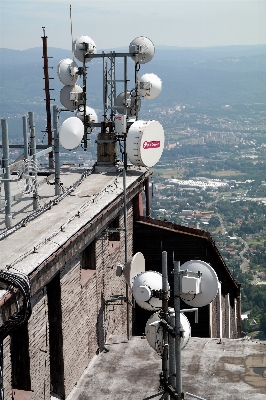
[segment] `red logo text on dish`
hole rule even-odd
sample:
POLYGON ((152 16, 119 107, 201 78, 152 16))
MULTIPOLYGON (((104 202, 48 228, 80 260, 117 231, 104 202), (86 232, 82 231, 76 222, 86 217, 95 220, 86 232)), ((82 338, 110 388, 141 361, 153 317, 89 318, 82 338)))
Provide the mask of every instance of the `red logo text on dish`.
POLYGON ((146 149, 155 148, 159 148, 160 146, 160 141, 145 141, 143 144, 143 148, 146 149))

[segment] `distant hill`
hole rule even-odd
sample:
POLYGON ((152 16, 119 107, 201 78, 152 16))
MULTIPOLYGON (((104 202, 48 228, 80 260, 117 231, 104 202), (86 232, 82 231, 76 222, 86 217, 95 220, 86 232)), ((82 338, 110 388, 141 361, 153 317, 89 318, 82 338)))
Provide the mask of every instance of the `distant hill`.
MULTIPOLYGON (((162 46, 157 46, 155 56, 151 62, 140 67, 140 76, 146 72, 153 72, 161 78, 163 83, 163 90, 161 95, 153 102, 142 101, 143 107, 170 107, 178 103, 200 104, 208 106, 218 104, 266 102, 266 44, 257 46, 235 46, 196 48, 185 48, 162 46)), ((0 102, 1 106, 0 113, 1 118, 33 111, 45 116, 42 46, 22 51, 12 50, 4 48, 0 49, 0 102)), ((95 108, 102 108, 102 73, 101 60, 96 59, 88 64, 88 93, 89 105, 95 108)), ((59 60, 72 57, 71 51, 57 48, 48 48, 48 55, 54 58, 49 58, 49 66, 54 68, 49 70, 51 80, 50 87, 54 89, 51 93, 51 97, 55 99, 55 103, 59 105, 59 94, 63 84, 58 80, 56 71, 59 60)), ((130 77, 129 88, 133 88, 134 82, 132 72, 130 77)), ((117 64, 117 71, 122 73, 122 64, 117 64)), ((120 48, 115 51, 127 51, 127 48, 120 48)))

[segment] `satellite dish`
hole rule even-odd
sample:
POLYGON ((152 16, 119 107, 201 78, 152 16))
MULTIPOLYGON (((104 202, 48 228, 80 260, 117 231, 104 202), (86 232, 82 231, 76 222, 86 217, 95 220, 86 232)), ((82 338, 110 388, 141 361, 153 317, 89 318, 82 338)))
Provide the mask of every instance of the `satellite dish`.
POLYGON ((151 40, 143 36, 141 36, 136 38, 130 43, 129 48, 129 53, 137 53, 136 55, 132 55, 132 59, 136 62, 135 63, 139 62, 140 64, 144 64, 149 62, 153 57, 155 53, 155 50, 154 45, 151 40))
MULTIPOLYGON (((133 284, 132 289, 134 298, 139 306, 147 310, 153 311, 162 308, 162 300, 159 299, 159 292, 162 288, 162 276, 160 273, 153 271, 148 271, 138 274, 133 280, 133 284)), ((169 283, 168 286, 169 289, 169 283)))
POLYGON ((77 109, 79 105, 83 104, 83 100, 82 96, 83 90, 79 85, 69 86, 67 85, 62 88, 60 92, 60 101, 63 106, 69 111, 73 111, 77 109))
POLYGON ((65 85, 74 86, 77 81, 79 77, 77 74, 78 70, 78 67, 76 63, 72 60, 68 58, 60 61, 57 68, 57 73, 60 81, 65 85))
MULTIPOLYGON (((95 43, 90 37, 86 36, 81 36, 74 41, 74 52, 75 56, 80 62, 84 62, 84 55, 87 53, 92 54, 96 54, 97 52, 96 46, 95 43)), ((86 57, 85 62, 89 62, 93 59, 89 58, 87 58, 86 57)))
POLYGON ((162 82, 160 78, 156 75, 152 73, 147 73, 142 76, 139 80, 138 85, 138 91, 139 95, 148 100, 152 100, 159 96, 162 90, 162 82))
POLYGON ((132 288, 133 284, 134 277, 143 272, 145 272, 145 259, 142 253, 138 251, 133 257, 125 266, 123 269, 123 274, 129 286, 132 288))
MULTIPOLYGON (((88 121, 92 123, 97 123, 98 121, 98 117, 95 110, 93 108, 86 106, 86 114, 88 117, 88 121)), ((78 111, 76 113, 76 117, 80 119, 83 123, 84 121, 84 115, 83 106, 80 106, 78 111)))
MULTIPOLYGON (((155 312, 147 321, 145 329, 145 333, 147 340, 149 344, 159 355, 163 355, 163 347, 164 343, 163 338, 163 328, 160 324, 159 312, 155 312)), ((188 343, 191 336, 191 329, 190 324, 186 316, 182 313, 180 313, 180 318, 181 328, 183 331, 183 335, 181 338, 181 349, 184 349, 188 343)), ((173 308, 168 309, 170 316, 175 316, 175 312, 173 308)))
POLYGON ((75 117, 71 117, 66 120, 63 123, 59 131, 59 141, 62 147, 63 147, 67 150, 72 150, 78 147, 80 144, 83 137, 84 131, 84 126, 82 122, 79 118, 75 117))
POLYGON ((150 121, 136 120, 131 126, 128 131, 128 134, 126 140, 126 148, 128 157, 132 164, 138 166, 151 167, 155 165, 159 160, 162 154, 164 147, 164 131, 162 125, 157 121, 150 121))
POLYGON ((116 108, 117 106, 116 110, 119 114, 123 114, 125 107, 127 110, 127 115, 130 116, 135 116, 136 114, 136 108, 138 112, 139 111, 141 106, 141 102, 139 98, 136 99, 135 91, 133 90, 131 91, 127 91, 126 100, 125 97, 125 92, 120 93, 116 98, 114 104, 116 108))
MULTIPOLYGON (((188 271, 188 279, 196 279, 195 277, 189 275, 189 272, 196 274, 199 272, 203 275, 201 276, 200 289, 200 293, 196 294, 190 293, 183 293, 183 288, 182 290, 183 282, 182 284, 183 276, 181 279, 181 298, 185 303, 194 307, 202 307, 212 302, 215 297, 216 297, 218 289, 218 278, 213 268, 207 263, 203 261, 197 260, 191 260, 181 265, 180 270, 183 271, 188 271)), ((193 287, 193 281, 192 284, 193 287)))

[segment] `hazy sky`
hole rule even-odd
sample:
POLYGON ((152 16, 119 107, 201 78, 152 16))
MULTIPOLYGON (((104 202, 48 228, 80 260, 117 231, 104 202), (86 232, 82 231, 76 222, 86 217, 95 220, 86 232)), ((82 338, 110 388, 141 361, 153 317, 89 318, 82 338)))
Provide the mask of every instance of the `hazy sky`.
POLYGON ((200 47, 222 45, 249 45, 266 43, 266 0, 169 0, 99 0, 95 1, 69 0, 0 0, 0 16, 1 28, 0 47, 22 50, 34 47, 42 46, 43 25, 45 26, 49 47, 71 48, 70 17, 70 3, 72 8, 73 35, 74 39, 82 35, 90 36, 94 41, 98 49, 114 48, 127 45, 137 36, 147 36, 157 45, 164 45, 188 47, 200 47))

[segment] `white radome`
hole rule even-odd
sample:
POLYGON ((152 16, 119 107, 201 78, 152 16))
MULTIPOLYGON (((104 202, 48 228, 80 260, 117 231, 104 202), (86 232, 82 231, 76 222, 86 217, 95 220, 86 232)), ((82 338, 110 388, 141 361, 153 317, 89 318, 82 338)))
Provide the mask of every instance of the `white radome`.
POLYGON ((194 307, 201 307, 205 306, 209 304, 213 301, 217 294, 218 288, 218 278, 216 273, 212 267, 207 263, 203 261, 199 260, 192 260, 186 262, 180 266, 180 270, 184 271, 188 270, 197 274, 198 272, 202 273, 200 287, 200 293, 195 295, 196 294, 189 294, 181 293, 181 298, 185 303, 194 307))
POLYGON ((136 102, 135 90, 131 91, 127 91, 126 98, 125 97, 125 92, 120 93, 116 98, 115 100, 115 104, 116 110, 119 114, 123 114, 124 110, 126 109, 127 116, 128 116, 132 117, 136 115, 136 111, 139 111, 141 106, 141 99, 138 97, 136 102), (126 102, 127 104, 124 103, 126 102))
POLYGON ((158 97, 160 94, 162 90, 162 82, 160 78, 156 75, 152 73, 147 73, 142 76, 139 80, 138 87, 138 92, 140 96, 147 100, 152 100, 158 97))
POLYGON ((155 165, 160 159, 164 148, 164 131, 162 125, 157 121, 152 120, 150 121, 136 120, 131 126, 128 131, 126 142, 126 149, 128 157, 132 164, 135 165, 145 167, 151 167, 155 165))
MULTIPOLYGON (((84 59, 84 56, 86 53, 95 54, 97 53, 96 45, 95 43, 90 37, 86 36, 81 36, 74 41, 74 53, 77 60, 83 63, 84 59), (87 47, 87 51, 86 52, 85 46, 87 47)), ((86 58, 86 62, 89 62, 93 59, 89 58, 86 58)))
MULTIPOLYGON (((89 121, 93 123, 97 123, 98 121, 98 117, 95 110, 93 108, 86 106, 86 115, 89 116, 89 121)), ((77 111, 76 114, 77 118, 79 118, 83 123, 84 119, 84 113, 81 109, 81 111, 77 111)))
MULTIPOLYGON (((151 316, 146 323, 145 332, 146 337, 149 344, 158 354, 163 355, 163 328, 160 324, 159 312, 157 312, 151 316)), ((191 329, 190 324, 186 316, 181 312, 180 315, 181 328, 183 331, 183 336, 181 339, 181 349, 184 349, 188 343, 191 336, 191 329)), ((170 316, 175 316, 175 312, 173 308, 169 308, 169 312, 170 316)))
POLYGON ((57 72, 59 80, 65 85, 67 85, 74 86, 77 81, 79 77, 77 74, 78 68, 77 64, 72 60, 68 58, 60 61, 57 68, 57 72))
POLYGON ((60 94, 60 101, 63 106, 68 110, 71 111, 75 111, 78 107, 79 105, 83 104, 83 100, 81 97, 83 90, 81 86, 77 85, 72 86, 66 85, 61 89, 60 94))
POLYGON ((155 49, 154 45, 152 41, 146 37, 142 36, 136 38, 130 43, 129 48, 129 52, 132 53, 137 53, 136 55, 132 55, 132 59, 137 63, 144 64, 149 62, 153 58, 155 53, 155 49))
POLYGON ((160 273, 153 271, 146 271, 134 277, 132 289, 134 298, 136 302, 140 307, 151 311, 155 310, 159 310, 162 306, 162 300, 159 299, 158 294, 154 295, 153 291, 160 291, 162 288, 162 276, 160 273))
POLYGON ((67 150, 72 150, 78 147, 80 144, 83 137, 84 131, 84 126, 82 122, 79 118, 75 117, 70 117, 64 121, 59 131, 59 141, 62 147, 63 147, 67 150))

